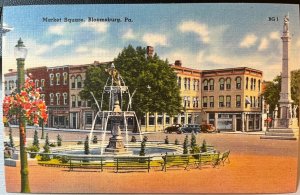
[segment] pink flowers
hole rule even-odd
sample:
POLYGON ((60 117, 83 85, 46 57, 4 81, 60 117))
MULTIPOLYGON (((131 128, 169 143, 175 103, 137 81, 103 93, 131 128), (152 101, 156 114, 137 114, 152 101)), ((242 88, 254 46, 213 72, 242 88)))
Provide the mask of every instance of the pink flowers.
POLYGON ((46 123, 48 118, 47 109, 47 107, 42 99, 40 99, 40 88, 36 89, 33 81, 29 78, 27 78, 23 87, 20 93, 16 93, 5 97, 3 103, 3 114, 8 120, 14 116, 14 115, 19 116, 24 116, 27 121, 28 122, 32 123, 37 124, 39 123, 39 119, 43 119, 44 123, 46 123))

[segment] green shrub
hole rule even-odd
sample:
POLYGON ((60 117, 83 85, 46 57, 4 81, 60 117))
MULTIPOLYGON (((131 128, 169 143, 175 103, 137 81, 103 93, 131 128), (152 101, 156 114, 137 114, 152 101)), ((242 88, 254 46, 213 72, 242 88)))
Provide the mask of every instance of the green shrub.
POLYGON ((61 156, 60 158, 60 162, 63 163, 68 163, 69 160, 68 159, 66 156, 61 156))
POLYGON ((147 142, 148 141, 148 137, 146 136, 144 136, 143 139, 144 142, 147 142))
POLYGON ((193 148, 197 146, 196 140, 196 136, 195 136, 194 132, 192 132, 191 137, 191 148, 193 148))
POLYGON ((175 140, 175 145, 179 145, 179 142, 177 138, 175 140))
POLYGON ((201 148, 201 152, 207 152, 207 145, 205 140, 204 138, 201 148))
POLYGON ((77 144, 78 145, 82 145, 84 143, 82 141, 78 141, 77 144))
POLYGON ((57 136, 57 146, 62 146, 62 139, 59 133, 57 136))
POLYGON ((186 135, 183 145, 183 154, 188 154, 188 135, 186 135))
POLYGON ((164 143, 167 144, 169 144, 169 141, 168 136, 166 136, 165 141, 164 143))
POLYGON ((140 156, 145 156, 145 151, 146 143, 145 145, 146 141, 142 141, 141 144, 141 149, 139 153, 140 156))
MULTIPOLYGON (((50 152, 50 148, 49 144, 50 146, 48 134, 47 132, 46 136, 45 145, 43 147, 44 150, 43 153, 52 153, 50 152)), ((44 161, 49 161, 50 159, 50 155, 46 154, 42 154, 41 156, 41 160, 44 161)))
MULTIPOLYGON (((27 151, 32 152, 39 152, 40 149, 38 149, 40 148, 35 145, 33 145, 28 147, 27 146, 27 151)), ((33 153, 30 153, 30 158, 35 158, 37 154, 33 153)))
POLYGON ((52 147, 56 147, 56 144, 54 143, 50 143, 49 146, 52 147))
POLYGON ((90 154, 89 147, 89 138, 87 135, 84 143, 84 154, 87 154, 85 155, 90 154))
POLYGON ((135 143, 137 141, 135 136, 132 136, 131 141, 129 141, 135 143))
POLYGON ((92 139, 93 144, 97 144, 98 143, 98 139, 96 135, 94 135, 93 140, 92 139))
POLYGON ((14 147, 14 142, 12 133, 12 129, 9 125, 9 141, 10 147, 14 147))

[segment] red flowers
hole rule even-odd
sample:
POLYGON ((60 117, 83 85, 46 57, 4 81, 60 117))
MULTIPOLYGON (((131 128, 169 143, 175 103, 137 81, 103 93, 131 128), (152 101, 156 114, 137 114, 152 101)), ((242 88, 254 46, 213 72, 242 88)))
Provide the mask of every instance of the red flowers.
POLYGON ((37 124, 39 123, 39 119, 43 119, 44 123, 46 123, 48 118, 47 109, 47 107, 42 99, 40 99, 40 92, 39 94, 40 88, 36 89, 33 81, 29 78, 27 78, 23 87, 20 93, 15 93, 11 95, 4 98, 3 105, 3 115, 9 119, 14 115, 19 116, 24 116, 27 121, 28 122, 32 123, 37 124))

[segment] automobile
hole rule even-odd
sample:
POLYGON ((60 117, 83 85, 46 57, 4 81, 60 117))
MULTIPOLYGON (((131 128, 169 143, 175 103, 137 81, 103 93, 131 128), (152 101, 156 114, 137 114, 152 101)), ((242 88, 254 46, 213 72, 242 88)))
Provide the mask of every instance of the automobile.
POLYGON ((189 124, 185 125, 178 129, 183 133, 192 133, 192 132, 196 133, 200 133, 200 125, 198 124, 189 124))
POLYGON ((179 134, 182 132, 178 130, 180 129, 179 128, 183 126, 180 124, 172 124, 174 125, 165 128, 165 132, 167 133, 171 133, 175 132, 179 134))
POLYGON ((204 124, 200 125, 201 132, 206 133, 211 133, 216 132, 216 128, 211 124, 204 124))

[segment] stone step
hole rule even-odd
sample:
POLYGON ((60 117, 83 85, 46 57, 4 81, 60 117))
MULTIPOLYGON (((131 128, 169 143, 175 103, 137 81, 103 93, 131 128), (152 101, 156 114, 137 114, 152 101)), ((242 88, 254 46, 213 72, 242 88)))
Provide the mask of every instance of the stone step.
POLYGON ((274 132, 266 132, 266 135, 269 136, 285 136, 292 137, 296 135, 295 133, 288 133, 274 132))
POLYGON ((259 138, 264 139, 270 139, 285 140, 297 140, 297 137, 282 136, 270 136, 264 135, 259 138))
POLYGON ((278 128, 274 129, 268 129, 267 133, 268 132, 272 132, 285 133, 293 133, 299 131, 296 129, 285 129, 278 128))

